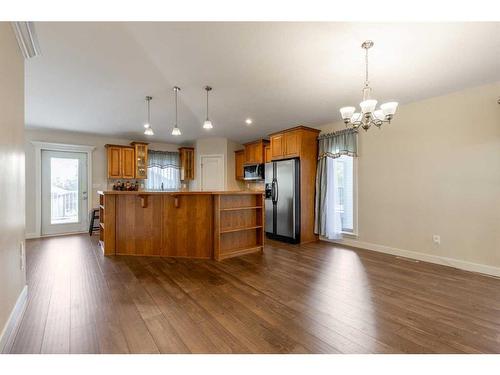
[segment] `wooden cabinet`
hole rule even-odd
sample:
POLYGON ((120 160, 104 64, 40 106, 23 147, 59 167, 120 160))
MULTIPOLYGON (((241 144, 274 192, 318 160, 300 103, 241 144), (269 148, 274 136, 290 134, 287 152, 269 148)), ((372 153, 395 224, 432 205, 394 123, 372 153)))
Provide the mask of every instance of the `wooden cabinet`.
POLYGON ((122 160, 121 164, 122 168, 122 178, 128 179, 132 179, 135 178, 135 149, 131 147, 123 147, 122 150, 122 157, 121 155, 122 160))
POLYGON ((131 146, 115 145, 106 144, 105 146, 107 150, 107 162, 108 178, 113 179, 143 179, 147 178, 147 172, 148 144, 141 142, 132 142, 131 146))
POLYGON ((133 142, 130 144, 134 147, 135 157, 135 179, 147 179, 148 151, 148 143, 138 142, 133 142))
POLYGON ((265 148, 270 142, 266 140, 259 140, 245 144, 245 159, 244 164, 260 164, 265 162, 265 148))
POLYGON ((271 153, 271 149, 270 146, 266 146, 265 149, 265 163, 268 163, 272 161, 271 153))
POLYGON ((194 180, 194 172, 195 174, 194 165, 194 147, 179 147, 179 153, 181 169, 181 175, 180 179, 183 181, 194 180))
POLYGON ((279 134, 271 135, 270 140, 271 158, 273 159, 282 157, 284 154, 284 147, 283 134, 279 134))
POLYGON ((122 146, 114 146, 106 145, 107 149, 107 162, 108 178, 122 178, 121 162, 122 146))
POLYGON ((135 178, 135 148, 127 146, 111 145, 106 145, 107 151, 108 178, 118 179, 119 178, 131 179, 135 178))
POLYGON ((239 151, 235 151, 235 176, 236 180, 243 180, 244 174, 243 167, 245 160, 245 150, 237 150, 239 151))
POLYGON ((302 130, 297 130, 285 131, 281 133, 274 134, 270 136, 271 142, 271 159, 278 159, 296 157, 300 157, 301 147, 301 142, 302 130))

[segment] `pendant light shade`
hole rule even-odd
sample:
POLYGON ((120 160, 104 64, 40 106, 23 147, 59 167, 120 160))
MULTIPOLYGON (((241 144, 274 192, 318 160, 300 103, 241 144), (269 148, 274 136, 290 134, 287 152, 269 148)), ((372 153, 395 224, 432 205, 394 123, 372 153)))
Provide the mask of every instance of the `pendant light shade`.
POLYGON ((171 134, 175 136, 179 136, 182 134, 178 126, 178 93, 181 89, 179 87, 175 86, 173 89, 175 93, 175 124, 171 134))
POLYGON ((146 96, 145 101, 146 99, 147 107, 147 121, 144 125, 145 131, 144 129, 144 134, 150 136, 154 135, 153 128, 152 130, 151 123, 151 119, 150 102, 152 99, 152 97, 150 96, 146 96))
POLYGON ((209 93, 212 89, 212 87, 208 86, 205 87, 206 93, 206 118, 203 125, 203 128, 209 130, 213 128, 212 122, 210 121, 209 116, 209 103, 208 99, 209 93))

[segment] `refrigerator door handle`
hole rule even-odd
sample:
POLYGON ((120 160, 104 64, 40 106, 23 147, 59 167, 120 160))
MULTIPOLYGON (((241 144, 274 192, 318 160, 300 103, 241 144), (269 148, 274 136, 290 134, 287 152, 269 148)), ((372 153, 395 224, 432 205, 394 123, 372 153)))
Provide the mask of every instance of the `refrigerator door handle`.
POLYGON ((275 180, 275 201, 278 202, 279 196, 279 187, 278 182, 279 181, 275 180))
POLYGON ((273 204, 276 203, 276 198, 275 200, 276 195, 275 182, 274 178, 271 185, 271 197, 273 204))

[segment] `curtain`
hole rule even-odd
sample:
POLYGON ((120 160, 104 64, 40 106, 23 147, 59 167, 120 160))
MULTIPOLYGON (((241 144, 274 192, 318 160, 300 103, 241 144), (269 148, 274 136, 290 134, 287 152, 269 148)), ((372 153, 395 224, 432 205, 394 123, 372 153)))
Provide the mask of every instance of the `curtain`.
POLYGON ((342 229, 340 213, 335 210, 335 205, 339 202, 338 189, 334 186, 335 182, 335 164, 332 159, 345 155, 357 157, 357 131, 352 129, 346 129, 340 131, 328 134, 322 135, 318 138, 319 144, 319 153, 316 178, 315 217, 315 233, 330 239, 336 239, 340 238, 342 229))
POLYGON ((163 185, 163 190, 176 190, 180 189, 180 167, 179 152, 171 152, 148 150, 148 177, 146 181, 146 189, 151 190, 161 190, 163 185))

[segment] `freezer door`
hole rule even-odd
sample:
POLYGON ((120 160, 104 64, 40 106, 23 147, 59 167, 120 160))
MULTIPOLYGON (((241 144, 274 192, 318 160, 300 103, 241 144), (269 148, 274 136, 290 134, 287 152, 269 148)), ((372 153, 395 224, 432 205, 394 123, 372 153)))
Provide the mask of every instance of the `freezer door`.
POLYGON ((296 160, 292 158, 291 160, 287 160, 276 162, 276 205, 277 212, 276 221, 276 234, 280 236, 295 238, 295 185, 295 176, 296 170, 295 166, 296 160))
MULTIPOLYGON (((273 196, 265 199, 265 232, 272 234, 274 233, 274 217, 273 200, 273 196)), ((265 182, 266 186, 270 185, 274 186, 274 174, 273 170, 274 166, 274 163, 265 163, 265 182)))
POLYGON ((272 162, 265 164, 265 183, 272 183, 273 177, 274 179, 273 167, 274 163, 272 162))

